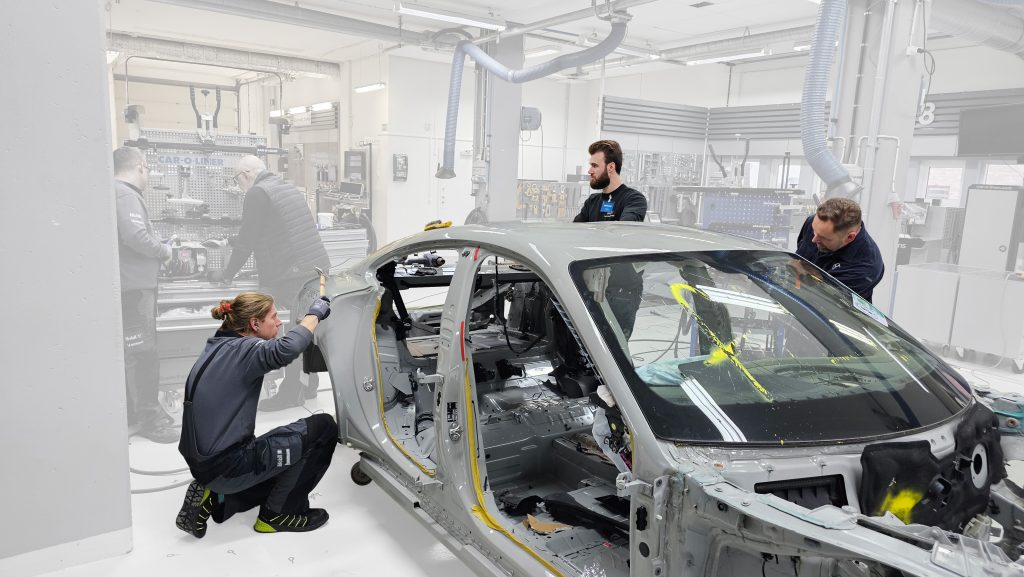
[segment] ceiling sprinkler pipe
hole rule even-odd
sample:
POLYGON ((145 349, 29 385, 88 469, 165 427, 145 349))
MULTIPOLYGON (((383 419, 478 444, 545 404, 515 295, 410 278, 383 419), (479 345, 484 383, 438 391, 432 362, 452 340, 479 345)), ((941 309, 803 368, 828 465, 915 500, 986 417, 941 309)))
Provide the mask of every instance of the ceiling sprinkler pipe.
POLYGON ((454 167, 455 145, 462 77, 465 57, 469 56, 487 71, 508 82, 523 83, 550 75, 561 70, 578 66, 602 59, 612 52, 620 45, 626 34, 626 21, 621 19, 612 23, 611 31, 607 37, 597 45, 575 53, 563 55, 538 65, 516 70, 509 69, 471 42, 463 41, 458 44, 453 57, 446 120, 443 160, 435 175, 438 179, 449 179, 455 177, 454 167))
POLYGON ((803 85, 800 116, 801 126, 801 137, 805 159, 815 172, 827 185, 827 196, 854 197, 862 188, 851 181, 849 173, 833 155, 827 144, 826 99, 831 64, 834 54, 836 41, 844 25, 847 9, 847 0, 821 0, 803 85))

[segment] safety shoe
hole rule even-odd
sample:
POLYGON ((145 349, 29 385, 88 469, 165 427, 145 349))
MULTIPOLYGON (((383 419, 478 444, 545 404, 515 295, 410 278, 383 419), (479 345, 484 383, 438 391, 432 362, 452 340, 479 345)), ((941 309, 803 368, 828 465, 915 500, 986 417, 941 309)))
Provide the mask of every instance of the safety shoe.
POLYGON ((325 509, 311 508, 301 514, 286 515, 275 513, 262 507, 254 525, 254 530, 261 533, 290 532, 305 532, 314 530, 322 526, 327 522, 329 516, 325 509))
POLYGON ((182 507, 176 518, 176 526, 183 531, 191 534, 197 538, 204 538, 207 528, 207 522, 212 512, 216 495, 197 481, 192 481, 188 487, 182 507))

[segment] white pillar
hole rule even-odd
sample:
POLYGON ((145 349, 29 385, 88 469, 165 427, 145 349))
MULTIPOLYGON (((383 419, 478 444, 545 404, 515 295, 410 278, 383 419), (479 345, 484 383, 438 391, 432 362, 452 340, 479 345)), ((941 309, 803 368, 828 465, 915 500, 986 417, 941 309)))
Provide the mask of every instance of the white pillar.
POLYGON ((132 547, 122 340, 111 152, 110 96, 105 51, 103 2, 90 0, 71 2, 4 2, 0 14, 0 63, 8 80, 0 94, 0 109, 5 110, 4 137, 0 142, 0 190, 4 200, 0 216, 0 261, 3 269, 0 296, 4 309, 0 346, 4 368, 3 401, 0 405, 0 437, 3 441, 0 492, 4 497, 5 529, 0 543, 0 575, 32 575, 128 552, 132 547))

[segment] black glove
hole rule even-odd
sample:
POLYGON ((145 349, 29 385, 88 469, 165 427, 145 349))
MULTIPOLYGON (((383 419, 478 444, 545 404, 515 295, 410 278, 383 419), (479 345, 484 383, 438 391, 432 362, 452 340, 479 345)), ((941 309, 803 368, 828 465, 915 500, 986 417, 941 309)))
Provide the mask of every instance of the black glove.
POLYGON ((322 296, 312 303, 307 314, 316 316, 320 322, 328 317, 331 311, 330 306, 330 301, 326 296, 322 296))

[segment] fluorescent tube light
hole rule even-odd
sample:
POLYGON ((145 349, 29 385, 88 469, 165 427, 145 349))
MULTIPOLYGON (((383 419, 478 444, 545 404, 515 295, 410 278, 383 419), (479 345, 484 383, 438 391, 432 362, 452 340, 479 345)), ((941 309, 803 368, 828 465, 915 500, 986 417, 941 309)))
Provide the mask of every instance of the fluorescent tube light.
POLYGON ((334 106, 333 102, 322 102, 311 105, 310 109, 315 112, 325 111, 328 110, 333 110, 334 106))
POLYGON ((809 51, 812 45, 808 44, 804 44, 798 43, 793 46, 793 50, 798 52, 805 51, 809 51))
POLYGON ((761 49, 761 51, 739 54, 716 57, 687 61, 686 66, 692 66, 704 64, 727 62, 764 56, 766 55, 766 49, 761 49))
POLYGON ((376 83, 359 86, 353 88, 353 91, 357 93, 363 93, 375 91, 385 88, 386 84, 383 82, 378 82, 376 83))
POLYGON ((645 57, 651 60, 657 60, 661 58, 660 54, 656 52, 620 46, 614 50, 614 52, 626 55, 641 57, 645 57))
POLYGON ((430 8, 420 5, 409 5, 402 3, 398 4, 397 13, 402 15, 418 17, 457 24, 477 27, 488 30, 495 31, 502 31, 506 29, 505 23, 478 17, 473 17, 434 8, 430 8))
POLYGON ((272 118, 277 118, 283 116, 283 111, 281 110, 274 110, 270 111, 269 116, 272 118))
POLYGON ((297 114, 302 114, 308 110, 308 106, 301 106, 299 107, 294 107, 287 109, 288 114, 294 115, 297 114))
POLYGON ((524 51, 524 57, 528 59, 538 57, 556 54, 561 51, 555 46, 543 46, 540 47, 524 51))

